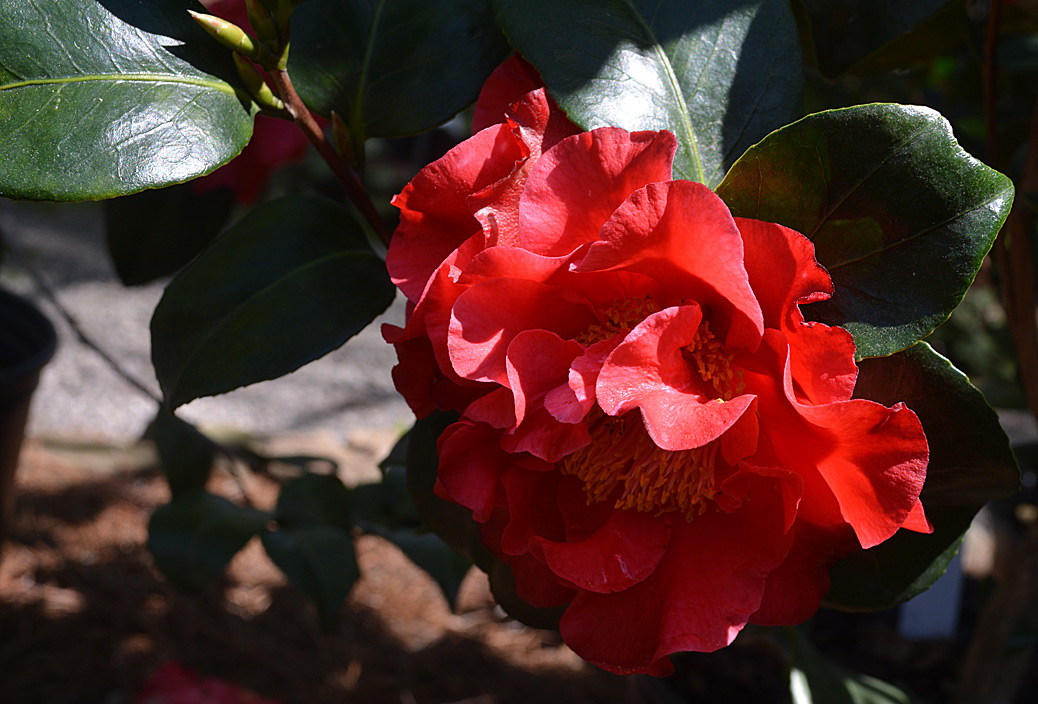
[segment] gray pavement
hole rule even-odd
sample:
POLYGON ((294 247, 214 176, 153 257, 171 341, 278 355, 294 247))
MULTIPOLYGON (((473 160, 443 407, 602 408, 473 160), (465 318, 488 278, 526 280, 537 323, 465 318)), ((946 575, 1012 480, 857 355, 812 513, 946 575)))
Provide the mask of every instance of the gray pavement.
MULTIPOLYGON (((55 360, 46 368, 32 408, 29 434, 128 444, 139 437, 154 412, 155 403, 112 371, 93 350, 82 344, 43 296, 19 262, 28 262, 46 277, 64 308, 74 317, 80 328, 136 378, 158 394, 158 385, 150 364, 149 319, 166 282, 131 288, 120 285, 106 254, 102 204, 37 204, 0 200, 0 228, 13 255, 2 265, 0 282, 37 302, 57 325, 60 344, 55 360)), ((183 407, 178 414, 205 427, 232 429, 264 437, 320 430, 345 445, 357 437, 403 431, 414 418, 394 389, 389 375, 396 356, 377 331, 379 321, 336 351, 290 375, 213 398, 200 399, 183 407)), ((397 323, 403 321, 403 303, 399 299, 382 319, 397 323)))

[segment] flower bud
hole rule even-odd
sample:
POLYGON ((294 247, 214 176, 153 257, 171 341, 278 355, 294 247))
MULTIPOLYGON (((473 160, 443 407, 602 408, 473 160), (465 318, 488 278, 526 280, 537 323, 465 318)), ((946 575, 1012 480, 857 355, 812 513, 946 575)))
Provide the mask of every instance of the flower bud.
POLYGON ((247 59, 237 54, 232 54, 239 75, 254 100, 262 107, 280 111, 285 109, 285 105, 273 92, 258 69, 247 59))
POLYGON ((215 16, 188 10, 193 19, 209 34, 222 44, 237 54, 255 59, 260 55, 260 47, 244 30, 232 23, 215 16))

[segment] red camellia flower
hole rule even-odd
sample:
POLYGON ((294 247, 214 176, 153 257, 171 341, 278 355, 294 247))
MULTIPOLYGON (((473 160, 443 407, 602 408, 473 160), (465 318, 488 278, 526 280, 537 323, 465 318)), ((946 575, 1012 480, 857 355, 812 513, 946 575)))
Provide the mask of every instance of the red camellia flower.
POLYGON ((745 624, 789 625, 813 615, 828 588, 828 567, 840 556, 881 543, 900 529, 929 530, 919 498, 928 460, 928 442, 913 410, 852 398, 857 373, 852 336, 841 328, 806 321, 799 305, 830 297, 833 285, 806 236, 777 224, 734 217, 718 196, 701 184, 671 178, 676 139, 669 132, 634 132, 608 127, 582 133, 555 107, 530 65, 512 58, 491 76, 476 107, 473 136, 421 171, 394 201, 402 216, 386 259, 391 276, 409 300, 406 327, 385 326, 384 335, 398 350, 395 383, 419 417, 441 408, 461 415, 439 438, 438 494, 470 509, 486 546, 513 569, 519 595, 535 606, 566 606, 559 628, 566 643, 585 659, 613 672, 665 674, 674 651, 713 651, 729 644, 745 624))

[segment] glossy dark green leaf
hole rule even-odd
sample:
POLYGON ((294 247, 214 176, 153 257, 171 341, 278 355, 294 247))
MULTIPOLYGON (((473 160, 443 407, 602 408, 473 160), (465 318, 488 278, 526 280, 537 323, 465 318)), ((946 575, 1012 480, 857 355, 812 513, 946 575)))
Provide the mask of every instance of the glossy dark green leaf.
POLYGON ((291 582, 315 602, 322 624, 330 625, 359 575, 351 533, 352 523, 350 494, 337 475, 306 474, 286 484, 279 495, 275 516, 278 529, 262 535, 263 545, 274 563, 284 572, 291 582))
POLYGON ((202 11, 200 4, 171 0, 0 0, 0 195, 12 198, 71 201, 108 198, 180 182, 207 173, 234 157, 249 141, 254 105, 240 90, 230 54, 201 30, 186 12, 187 5, 202 11))
POLYGON ((574 122, 586 129, 610 125, 632 130, 671 130, 679 142, 673 176, 715 186, 738 156, 767 133, 800 116, 801 54, 795 22, 787 3, 756 0, 734 3, 729 0, 699 0, 695 2, 666 2, 658 0, 495 0, 500 23, 513 46, 539 70, 551 94, 574 122))
POLYGON ((846 72, 870 74, 910 67, 919 60, 931 58, 964 37, 962 30, 965 20, 962 0, 834 0, 796 0, 794 7, 806 16, 811 48, 821 72, 830 78, 846 72))
POLYGON ((105 207, 107 241, 109 252, 120 280, 127 286, 141 285, 174 273, 188 263, 213 240, 226 223, 234 204, 233 194, 227 188, 198 194, 189 183, 158 190, 151 190, 107 201, 105 207))
POLYGON ((342 345, 387 308, 395 293, 381 260, 371 250, 352 214, 328 200, 297 195, 264 204, 233 225, 172 281, 163 294, 152 319, 152 360, 167 403, 173 408, 202 396, 220 394, 238 387, 282 376, 342 345))
POLYGON ((216 455, 216 445, 206 437, 193 425, 179 418, 164 409, 160 409, 152 423, 149 430, 155 445, 161 467, 175 496, 185 492, 195 492, 204 489, 209 478, 216 455))
POLYGON ((190 589, 200 589, 218 577, 231 559, 254 536, 263 531, 271 515, 265 512, 237 505, 221 497, 201 491, 195 491, 176 496, 167 504, 158 508, 150 518, 148 532, 148 547, 158 567, 169 580, 190 589))
POLYGON ((929 108, 876 104, 814 114, 771 134, 740 157, 717 190, 735 215, 781 223, 806 235, 815 243, 816 256, 832 276, 836 294, 831 300, 804 307, 809 319, 843 327, 853 334, 859 358, 887 355, 914 344, 947 318, 970 286, 1012 203, 1013 185, 1007 178, 970 157, 957 143, 946 120, 929 108))
POLYGON ((920 417, 930 448, 930 458, 921 499, 927 516, 936 528, 930 536, 902 530, 882 544, 839 561, 830 571, 832 586, 825 605, 850 611, 884 609, 906 600, 928 588, 944 572, 957 551, 962 536, 976 512, 987 501, 1013 495, 1019 488, 1019 473, 1007 439, 993 410, 987 405, 981 393, 957 370, 924 342, 890 357, 862 361, 855 396, 890 405, 902 401, 920 417))
POLYGON ((473 102, 486 78, 510 51, 495 22, 489 0, 311 0, 298 8, 292 18, 292 50, 288 67, 306 105, 326 116, 334 109, 349 125, 352 137, 360 144, 368 137, 395 137, 419 132, 445 121, 473 102))
POLYGON ((263 545, 269 557, 284 573, 291 583, 307 595, 316 605, 321 622, 327 628, 332 625, 352 587, 360 576, 351 535, 337 528, 325 526, 310 526, 290 529, 280 529, 266 533, 262 537, 263 545))

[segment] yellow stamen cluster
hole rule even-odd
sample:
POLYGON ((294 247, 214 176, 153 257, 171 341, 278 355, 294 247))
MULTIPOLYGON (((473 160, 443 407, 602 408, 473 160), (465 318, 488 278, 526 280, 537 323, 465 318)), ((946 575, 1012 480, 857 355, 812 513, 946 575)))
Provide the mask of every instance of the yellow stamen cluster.
POLYGON ((577 342, 587 346, 599 341, 607 339, 617 334, 626 333, 631 330, 647 317, 659 310, 652 298, 629 298, 618 301, 601 313, 601 322, 590 325, 584 332, 575 338, 577 342))
POLYGON ((716 443, 684 451, 665 451, 656 446, 645 430, 638 412, 633 411, 619 417, 611 417, 594 410, 588 420, 592 438, 592 444, 560 461, 560 471, 583 480, 588 504, 609 500, 615 500, 615 508, 651 513, 657 516, 672 512, 681 512, 689 522, 694 516, 702 514, 716 495, 714 487, 714 468, 717 452, 716 443))
POLYGON ((682 349, 684 357, 693 363, 702 380, 713 388, 719 401, 727 401, 740 393, 744 387, 741 372, 734 370, 732 364, 733 356, 724 349, 720 341, 713 334, 705 319, 701 324, 692 343, 682 349))

